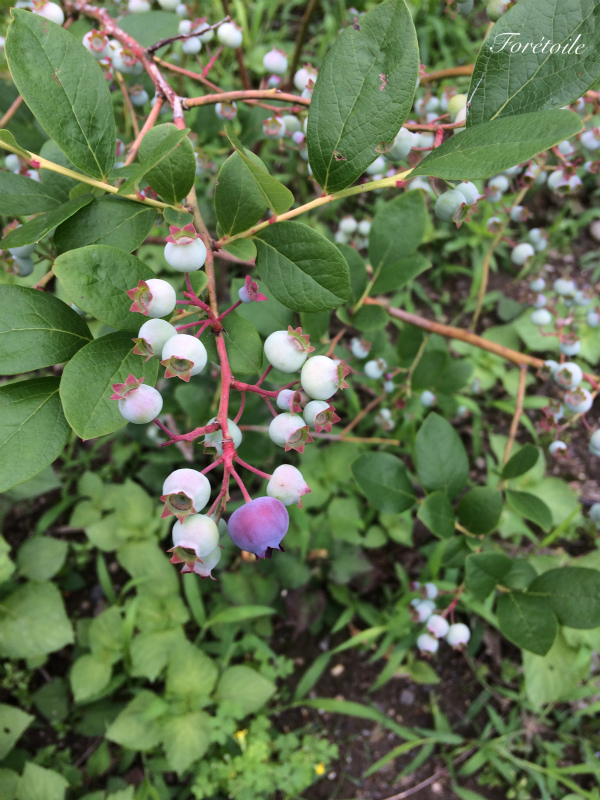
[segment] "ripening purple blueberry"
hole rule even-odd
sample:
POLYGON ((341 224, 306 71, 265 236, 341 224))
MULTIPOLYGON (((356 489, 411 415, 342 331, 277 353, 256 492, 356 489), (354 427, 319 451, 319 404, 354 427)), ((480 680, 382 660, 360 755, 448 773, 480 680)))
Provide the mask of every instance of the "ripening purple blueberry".
POLYGON ((280 543, 288 531, 289 523, 289 515, 285 505, 276 498, 267 496, 254 499, 234 511, 228 522, 228 530, 230 538, 236 546, 245 551, 254 553, 258 558, 270 558, 273 550, 283 550, 280 543))
POLYGON ((295 504, 302 508, 302 496, 311 490, 298 469, 291 465, 284 464, 275 469, 267 485, 267 496, 275 498, 279 500, 286 506, 295 504))
POLYGON ((463 623, 453 623, 450 627, 445 637, 447 643, 451 646, 457 648, 464 646, 468 643, 471 635, 468 627, 463 623))

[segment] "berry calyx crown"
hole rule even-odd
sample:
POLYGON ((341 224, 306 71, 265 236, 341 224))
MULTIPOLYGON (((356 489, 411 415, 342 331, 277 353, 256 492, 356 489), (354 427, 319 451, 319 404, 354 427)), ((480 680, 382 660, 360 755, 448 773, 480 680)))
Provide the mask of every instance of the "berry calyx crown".
POLYGON ((145 379, 144 377, 136 378, 131 372, 124 383, 117 383, 112 385, 114 393, 110 399, 125 399, 130 394, 141 386, 145 379))
POLYGON ((152 300, 152 294, 147 282, 141 279, 136 287, 127 291, 127 294, 132 301, 129 311, 134 312, 141 313, 148 316, 149 305, 152 300))
POLYGON ((194 223, 189 223, 181 228, 174 226, 170 226, 169 229, 170 235, 166 239, 167 242, 178 245, 189 245, 199 237, 193 224, 194 223))
POLYGON ((310 345, 308 334, 303 334, 301 326, 293 330, 291 324, 288 328, 288 335, 292 340, 293 346, 298 350, 308 354, 316 349, 310 345))
POLYGON ((171 356, 171 357, 160 362, 166 368, 165 373, 165 378, 178 377, 184 381, 189 382, 191 375, 191 370, 194 366, 193 362, 185 358, 181 358, 176 355, 171 356))

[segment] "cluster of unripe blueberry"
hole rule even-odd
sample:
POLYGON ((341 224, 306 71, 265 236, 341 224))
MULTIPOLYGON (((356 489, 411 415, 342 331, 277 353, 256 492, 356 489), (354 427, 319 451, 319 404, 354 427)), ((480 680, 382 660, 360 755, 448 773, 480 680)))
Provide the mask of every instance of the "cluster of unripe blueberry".
MULTIPOLYGON (((33 255, 36 248, 36 243, 8 248, 8 252, 13 262, 13 269, 19 277, 27 277, 33 272, 34 268, 33 255)), ((3 235, 5 236, 11 231, 19 227, 19 223, 15 220, 4 228, 3 235)), ((15 156, 8 156, 5 160, 7 166, 13 163, 8 159, 19 159, 15 156)), ((39 177, 35 179, 39 180, 39 177)))
POLYGON ((412 590, 420 592, 421 596, 411 601, 413 617, 414 621, 421 624, 425 623, 426 631, 420 634, 416 642, 418 650, 422 653, 432 655, 438 651, 440 639, 444 639, 452 648, 463 649, 468 644, 470 637, 470 629, 463 623, 449 623, 446 618, 453 605, 440 614, 436 613, 436 599, 439 593, 436 584, 429 582, 421 586, 419 582, 415 582, 410 585, 412 590))

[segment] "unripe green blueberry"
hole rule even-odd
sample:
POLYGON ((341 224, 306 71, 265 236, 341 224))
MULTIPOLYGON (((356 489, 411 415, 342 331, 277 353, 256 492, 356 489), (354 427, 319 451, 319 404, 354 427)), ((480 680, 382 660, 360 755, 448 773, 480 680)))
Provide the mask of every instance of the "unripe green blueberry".
POLYGON ((588 288, 583 290, 577 290, 575 293, 573 298, 576 305, 583 307, 590 305, 593 299, 593 293, 588 288))
POLYGON ((119 399, 119 410, 122 416, 129 422, 136 424, 146 424, 152 421, 160 414, 163 404, 163 400, 160 394, 155 388, 142 384, 136 389, 129 392, 125 398, 119 399))
POLYGON ((178 33, 181 35, 187 35, 191 34, 192 30, 192 21, 188 19, 184 19, 179 22, 178 33))
POLYGON ((458 12, 463 16, 467 15, 473 10, 474 4, 474 0, 462 0, 457 3, 457 8, 458 12))
POLYGON ((302 368, 301 375, 301 386, 310 398, 320 400, 328 400, 334 395, 336 391, 348 387, 343 378, 348 371, 342 364, 338 364, 332 359, 326 356, 313 356, 306 361, 302 368))
POLYGON ((589 446, 589 450, 592 454, 596 456, 600 456, 600 429, 594 432, 591 436, 589 446))
POLYGON ((511 253, 511 261, 517 265, 522 265, 531 260, 535 256, 535 251, 532 245, 528 243, 522 243, 514 247, 511 253))
POLYGON ((576 291, 576 285, 574 281, 568 279, 560 278, 554 281, 553 287, 555 292, 560 295, 564 297, 568 297, 574 295, 576 291))
POLYGON ((220 43, 224 46, 231 49, 236 49, 241 46, 243 37, 242 35, 242 31, 234 22, 226 22, 221 24, 217 30, 217 36, 220 43))
POLYGON ((391 161, 400 161, 407 157, 415 143, 415 138, 413 133, 405 128, 403 126, 394 139, 392 144, 385 154, 386 158, 391 161))
POLYGON ((286 132, 292 136, 295 133, 301 133, 302 129, 302 125, 300 121, 296 116, 292 115, 283 115, 282 118, 285 126, 286 132))
POLYGON ((499 217, 493 216, 487 220, 486 227, 489 232, 494 233, 498 233, 501 229, 502 223, 499 217))
POLYGON ((532 291, 538 292, 542 292, 546 285, 544 278, 539 277, 530 282, 529 286, 532 291))
POLYGON ((263 59, 263 65, 266 71, 278 75, 283 75, 287 72, 288 62, 287 57, 284 51, 274 48, 266 54, 263 59))
POLYGON ((504 175, 500 174, 493 177, 488 181, 488 188, 494 191, 498 191, 502 193, 506 192, 509 188, 510 184, 508 178, 504 175))
POLYGON ((183 468, 174 471, 165 479, 162 490, 161 501, 165 503, 165 509, 162 516, 175 515, 180 521, 188 515, 202 511, 209 501, 211 492, 211 486, 205 475, 195 469, 183 468))
POLYGON ((161 355, 161 362, 166 368, 165 377, 179 377, 187 382, 191 376, 199 374, 204 368, 208 359, 206 348, 198 339, 193 336, 178 333, 167 340, 163 347, 161 355))
POLYGON ((147 12, 151 10, 151 4, 146 0, 128 0, 127 10, 131 13, 143 13, 147 12))
POLYGON ((457 94, 449 99, 447 109, 451 121, 453 124, 456 120, 457 115, 461 110, 465 110, 467 101, 467 94, 457 94))
POLYGON ((552 321, 552 314, 547 309, 543 308, 539 308, 532 313, 530 318, 532 323, 538 326, 542 326, 549 325, 552 321))
POLYGON ((269 335, 264 344, 264 350, 265 356, 270 364, 277 369, 285 373, 293 373, 300 369, 307 359, 310 351, 314 349, 309 345, 309 337, 301 332, 300 328, 293 330, 290 325, 287 331, 276 331, 269 335))
POLYGON ((560 341, 559 346, 561 352, 566 355, 570 357, 577 355, 579 353, 581 346, 580 340, 572 336, 562 341, 560 341))
POLYGON ((469 642, 470 636, 470 630, 464 623, 453 623, 450 627, 445 637, 447 643, 454 648, 464 646, 469 642))
POLYGON ((471 206, 475 204, 482 196, 474 183, 470 182, 460 182, 455 188, 464 196, 466 205, 471 206))
POLYGON ((175 327, 164 320, 160 319, 150 319, 142 325, 138 333, 138 337, 134 341, 136 342, 135 353, 149 358, 153 356, 162 357, 162 352, 165 345, 171 338, 178 335, 175 327))
POLYGON ((194 32, 198 32, 198 37, 203 44, 208 43, 213 40, 215 33, 212 28, 208 27, 209 23, 208 23, 206 18, 202 18, 199 24, 194 28, 194 32))
POLYGON ((381 378, 387 368, 387 363, 383 357, 366 362, 364 369, 365 374, 368 378, 375 379, 381 378))
POLYGON ((311 489, 305 481, 300 471, 293 466, 284 464, 276 468, 267 486, 267 495, 277 499, 286 506, 295 504, 302 508, 302 502, 301 498, 304 494, 309 493, 311 489))
POLYGON ((34 268, 34 264, 33 260, 29 257, 21 258, 15 256, 14 259, 15 263, 18 268, 18 277, 27 277, 32 274, 34 268))
POLYGON ((594 503, 590 508, 589 516, 595 523, 600 523, 600 503, 594 503))
POLYGON ((191 514, 182 521, 175 522, 172 531, 173 543, 174 547, 181 547, 189 550, 193 550, 197 558, 202 558, 209 555, 219 544, 219 535, 217 526, 211 517, 200 514, 191 514))
POLYGON ((438 401, 434 393, 428 390, 424 390, 420 397, 420 401, 423 406, 428 407, 432 407, 438 401))
POLYGON ((190 37, 182 42, 182 48, 183 52, 187 55, 196 55, 201 51, 202 47, 202 43, 198 37, 190 37))
POLYGON ((365 172, 370 176, 374 176, 380 173, 384 173, 387 169, 388 165, 384 157, 380 155, 366 168, 365 172))
MULTIPOLYGON (((7 249, 12 256, 23 259, 29 258, 35 251, 36 247, 36 243, 28 244, 7 249)), ((22 227, 19 224, 17 227, 18 228, 22 227)))
POLYGON ((447 222, 457 219, 461 210, 466 204, 464 195, 459 190, 448 190, 440 195, 436 200, 435 209, 435 213, 438 219, 447 222))
POLYGON ((568 449, 566 443, 560 440, 556 440, 549 445, 549 451, 551 455, 558 453, 564 452, 568 449))
POLYGON ((559 366, 559 367, 554 374, 554 377, 558 385, 566 389, 573 389, 577 387, 583 379, 583 374, 581 368, 576 364, 572 362, 566 362, 559 366))
POLYGON ((588 326, 593 328, 597 327, 600 323, 600 314, 595 311, 591 310, 587 312, 586 319, 588 326))
POLYGON ((422 633, 417 639, 416 643, 418 648, 421 653, 426 653, 435 654, 439 647, 439 642, 435 637, 428 633, 422 633))
POLYGON ((486 12, 488 17, 492 22, 496 22, 506 11, 508 6, 507 0, 489 0, 486 8, 486 12))

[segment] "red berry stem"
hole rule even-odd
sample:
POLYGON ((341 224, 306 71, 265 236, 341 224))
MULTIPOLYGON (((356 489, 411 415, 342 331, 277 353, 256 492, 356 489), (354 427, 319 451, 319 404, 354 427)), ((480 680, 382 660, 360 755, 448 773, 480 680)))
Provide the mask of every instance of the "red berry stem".
POLYGON ((241 466, 254 473, 268 480, 273 476, 264 472, 240 459, 238 455, 235 458, 235 462, 241 466))

